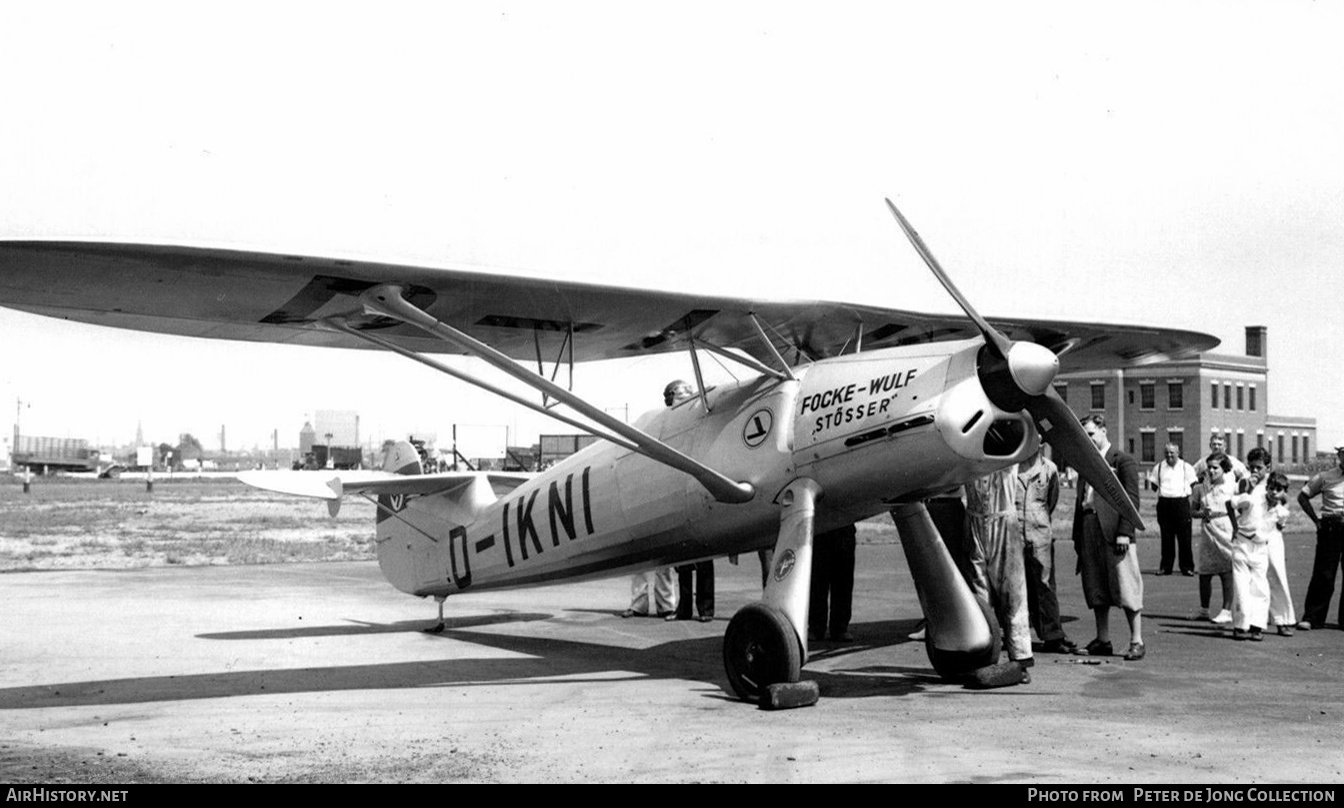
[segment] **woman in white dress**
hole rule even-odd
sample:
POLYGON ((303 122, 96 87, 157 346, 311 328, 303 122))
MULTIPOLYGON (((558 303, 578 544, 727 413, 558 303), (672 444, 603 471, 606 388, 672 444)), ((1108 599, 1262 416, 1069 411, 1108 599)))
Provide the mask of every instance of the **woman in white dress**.
POLYGON ((1234 527, 1226 509, 1226 503, 1237 491, 1231 474, 1232 466, 1230 459, 1224 454, 1215 454, 1208 458, 1207 477, 1199 500, 1192 515, 1201 519, 1203 528, 1197 555, 1197 570, 1199 577, 1200 610, 1196 619, 1208 619, 1213 577, 1218 575, 1222 590, 1222 608, 1210 621, 1222 625, 1232 623, 1232 602, 1234 590, 1232 576, 1232 559, 1234 527))

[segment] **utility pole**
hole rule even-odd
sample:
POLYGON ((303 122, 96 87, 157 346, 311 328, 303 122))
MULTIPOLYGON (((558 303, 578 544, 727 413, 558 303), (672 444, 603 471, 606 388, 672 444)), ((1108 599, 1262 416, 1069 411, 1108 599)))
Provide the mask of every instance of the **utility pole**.
MULTIPOLYGON (((20 450, 21 423, 21 413, 25 403, 20 398, 16 396, 16 415, 14 427, 14 435, 11 450, 11 468, 15 473, 18 469, 18 458, 20 450)), ((23 476, 23 493, 30 494, 31 480, 31 473, 29 468, 25 465, 23 476)))

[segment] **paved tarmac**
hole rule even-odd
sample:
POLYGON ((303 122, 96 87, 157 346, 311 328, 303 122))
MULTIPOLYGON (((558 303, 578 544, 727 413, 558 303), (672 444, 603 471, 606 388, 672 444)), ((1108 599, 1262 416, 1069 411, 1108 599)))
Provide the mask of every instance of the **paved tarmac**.
MULTIPOLYGON (((1338 783, 1344 779, 1344 632, 1330 628, 1257 643, 1235 642, 1214 626, 1189 619, 1197 604, 1195 578, 1146 576, 1148 658, 1142 662, 1039 655, 1031 685, 978 693, 936 678, 920 643, 907 640, 920 612, 899 545, 859 545, 853 645, 817 645, 804 674, 819 681, 823 697, 816 707, 769 713, 732 699, 721 671, 721 638, 731 613, 757 595, 757 559, 717 563, 719 619, 707 624, 618 617, 628 600, 627 579, 456 597, 448 601, 449 629, 437 636, 420 632, 434 617, 434 603, 407 598, 386 586, 372 562, 5 574, 0 580, 0 781, 54 783, 201 781, 733 782, 1338 783)), ((1062 600, 1070 635, 1081 643, 1093 637, 1067 542, 1058 546, 1062 600)), ((1295 600, 1300 608, 1315 537, 1290 534, 1288 554, 1295 600)), ((1146 538, 1140 545, 1146 571, 1155 567, 1157 541, 1146 538)), ((1127 637, 1117 612, 1115 638, 1127 637)))

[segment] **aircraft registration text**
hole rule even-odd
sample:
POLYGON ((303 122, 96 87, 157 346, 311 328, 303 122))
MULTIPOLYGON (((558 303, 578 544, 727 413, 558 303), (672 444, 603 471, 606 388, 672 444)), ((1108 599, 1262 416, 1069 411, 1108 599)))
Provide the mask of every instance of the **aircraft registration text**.
POLYGON ((585 467, 579 474, 579 499, 582 521, 578 519, 574 494, 575 473, 566 475, 563 481, 553 480, 546 491, 544 511, 538 507, 538 500, 544 489, 539 488, 505 502, 500 512, 500 530, 471 541, 466 527, 458 526, 452 528, 449 535, 449 553, 450 569, 454 583, 462 590, 471 586, 471 568, 469 547, 477 556, 493 548, 498 541, 502 543, 507 566, 512 569, 519 563, 544 552, 543 529, 546 533, 551 547, 560 547, 562 535, 567 542, 594 534, 590 485, 591 467, 585 467))

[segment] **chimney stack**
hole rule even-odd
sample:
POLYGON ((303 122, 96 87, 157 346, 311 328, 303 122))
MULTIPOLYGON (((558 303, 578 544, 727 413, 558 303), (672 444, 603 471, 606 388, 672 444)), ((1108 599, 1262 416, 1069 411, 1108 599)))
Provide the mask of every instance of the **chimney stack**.
POLYGON ((1267 328, 1263 326, 1245 326, 1245 352, 1247 356, 1254 357, 1267 358, 1267 328))

